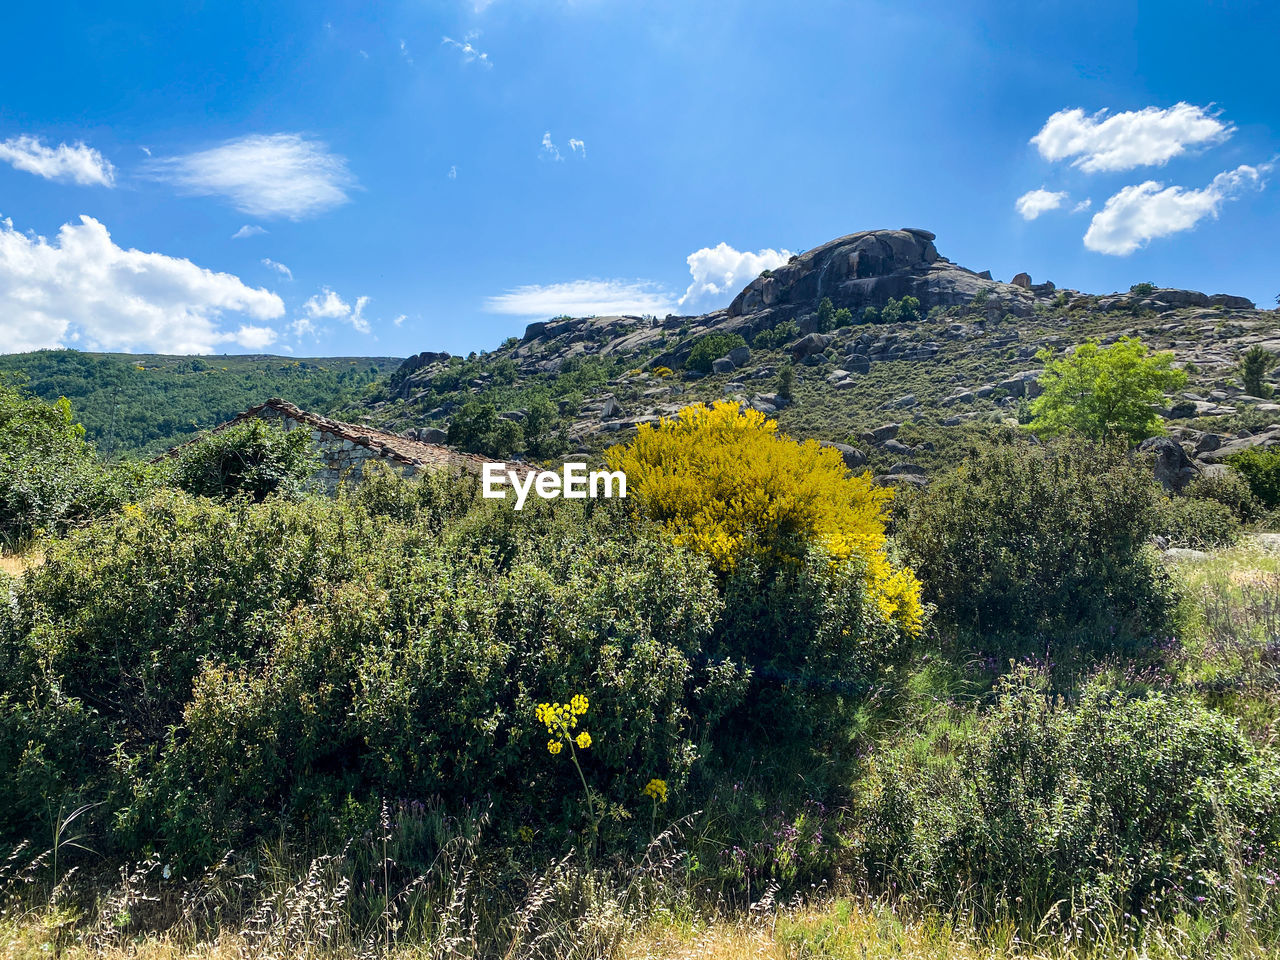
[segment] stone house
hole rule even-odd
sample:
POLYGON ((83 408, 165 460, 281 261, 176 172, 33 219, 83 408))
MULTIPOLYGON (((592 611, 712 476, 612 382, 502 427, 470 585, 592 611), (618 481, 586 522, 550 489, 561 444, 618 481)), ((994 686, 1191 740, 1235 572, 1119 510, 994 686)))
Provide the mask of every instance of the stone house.
MULTIPOLYGON (((320 485, 332 493, 343 480, 358 482, 366 463, 380 461, 408 478, 422 472, 447 471, 456 475, 464 473, 480 475, 486 459, 477 455, 464 453, 442 445, 428 443, 368 426, 349 423, 310 413, 282 399, 274 398, 250 408, 233 419, 213 428, 208 433, 216 433, 255 417, 279 423, 287 430, 309 429, 319 462, 316 478, 320 485)), ((164 457, 175 457, 197 439, 171 449, 164 457)))

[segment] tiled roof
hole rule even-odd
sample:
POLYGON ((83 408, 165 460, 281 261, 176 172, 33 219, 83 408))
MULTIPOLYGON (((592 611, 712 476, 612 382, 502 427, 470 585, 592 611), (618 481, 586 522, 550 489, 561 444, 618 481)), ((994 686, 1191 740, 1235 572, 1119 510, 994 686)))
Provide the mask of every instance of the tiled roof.
MULTIPOLYGON (((365 447, 384 457, 430 470, 451 470, 480 474, 484 463, 492 461, 478 455, 461 452, 446 446, 425 443, 365 425, 352 424, 308 412, 282 399, 272 398, 243 412, 236 417, 211 429, 208 433, 217 433, 234 425, 260 416, 269 409, 282 416, 365 447)), ((171 449, 155 460, 178 456, 185 448, 199 441, 198 437, 171 449)), ((523 464, 509 463, 506 468, 524 472, 531 468, 523 464)))

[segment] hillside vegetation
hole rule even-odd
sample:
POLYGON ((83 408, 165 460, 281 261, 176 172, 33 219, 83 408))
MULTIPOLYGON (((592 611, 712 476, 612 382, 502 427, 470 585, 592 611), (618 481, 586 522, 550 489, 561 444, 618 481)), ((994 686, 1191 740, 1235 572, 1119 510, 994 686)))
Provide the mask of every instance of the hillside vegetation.
POLYGON ((1280 448, 1267 426, 1270 315, 1223 297, 1139 288, 1108 305, 1043 286, 999 284, 953 267, 918 230, 853 234, 754 281, 727 310, 702 320, 721 335, 696 354, 702 332, 664 340, 662 322, 629 318, 537 324, 498 358, 417 356, 374 385, 361 409, 391 419, 452 396, 449 436, 494 453, 520 447, 530 457, 585 446, 628 476, 628 498, 607 500, 530 499, 522 509, 480 496, 476 479, 375 468, 333 495, 321 495, 308 433, 250 420, 184 447, 160 464, 104 457, 66 401, 0 382, 0 950, 15 956, 625 958, 679 956, 1247 957, 1274 955, 1280 942, 1280 448), (965 377, 994 375, 997 363, 1042 364, 987 389, 941 379, 888 425, 861 414, 857 445, 784 429, 788 416, 824 416, 826 398, 903 391, 893 372, 938 370, 926 345, 883 339, 886 329, 958 328, 950 364, 965 377), (1238 362, 1220 345, 1176 346, 1188 310, 1232 311, 1259 353, 1238 362), (1187 369, 1178 357, 1129 335, 1148 314, 1178 318, 1174 349, 1217 350, 1221 362, 1187 369), (778 389, 743 401, 717 384, 773 355, 778 389), (618 387, 689 403, 668 417, 622 414, 618 387), (1188 399, 1198 376, 1221 380, 1220 397, 1188 399), (995 332, 1022 345, 1007 357, 984 346, 995 332), (589 356, 582 330, 620 334, 589 356))
POLYGON ((87 436, 105 458, 157 455, 269 398, 278 396, 319 414, 336 413, 363 399, 376 381, 398 365, 399 359, 380 357, 344 358, 303 358, 233 355, 190 357, 131 354, 98 354, 67 350, 45 350, 22 354, 0 355, 0 375, 21 380, 39 397, 50 402, 66 396, 73 403, 87 436))
POLYGON ((13 954, 233 951, 242 956, 624 957, 694 948, 850 957, 878 952, 1241 957, 1273 945, 1280 930, 1280 676, 1273 631, 1280 595, 1272 553, 1195 554, 1184 569, 1152 540, 1173 501, 1126 445, 1069 437, 1037 443, 1016 434, 972 449, 959 469, 898 495, 846 470, 839 452, 785 437, 761 414, 698 406, 608 452, 636 478, 629 500, 530 502, 522 512, 478 496, 474 480, 375 474, 332 499, 308 493, 298 435, 250 423, 192 446, 174 465, 141 470, 100 464, 60 407, 10 390, 3 406, 34 442, 75 461, 88 489, 114 491, 27 541, 39 559, 0 579, 9 601, 0 608, 0 937, 13 954), (755 461, 749 490, 733 485, 744 456, 755 461))

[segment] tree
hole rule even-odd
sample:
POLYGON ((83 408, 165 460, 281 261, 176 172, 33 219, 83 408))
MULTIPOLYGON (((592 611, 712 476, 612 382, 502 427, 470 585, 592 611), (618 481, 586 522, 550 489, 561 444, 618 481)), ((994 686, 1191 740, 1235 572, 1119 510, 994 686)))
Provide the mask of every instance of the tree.
POLYGON ((821 333, 825 333, 833 329, 836 312, 832 300, 828 297, 824 297, 820 302, 816 312, 817 320, 817 331, 821 333))
POLYGON ((1276 365, 1277 357, 1259 345, 1254 345, 1243 354, 1237 368, 1247 394, 1258 397, 1269 397, 1272 391, 1270 387, 1264 383, 1264 377, 1276 365))
POLYGON ((791 400, 793 396, 794 380, 794 366, 789 362, 781 367, 778 373, 777 388, 777 395, 784 400, 791 400))
POLYGON ((447 442, 464 450, 482 455, 501 458, 511 456, 519 451, 525 434, 515 421, 498 417, 494 404, 478 401, 470 401, 455 415, 449 426, 447 442))
POLYGON ((880 315, 881 322, 887 323, 906 322, 912 322, 920 319, 921 302, 913 296, 906 296, 899 300, 890 297, 880 315))
POLYGON ((1187 373, 1172 368, 1173 352, 1150 354, 1146 345, 1136 338, 1122 337, 1108 348, 1092 340, 1080 345, 1067 357, 1055 358, 1046 347, 1036 355, 1046 368, 1040 380, 1044 393, 1032 402, 1030 429, 1042 437, 1076 433, 1095 440, 1124 439, 1132 444, 1162 432, 1162 423, 1154 408, 1163 404, 1163 393, 1181 388, 1187 381, 1187 373))

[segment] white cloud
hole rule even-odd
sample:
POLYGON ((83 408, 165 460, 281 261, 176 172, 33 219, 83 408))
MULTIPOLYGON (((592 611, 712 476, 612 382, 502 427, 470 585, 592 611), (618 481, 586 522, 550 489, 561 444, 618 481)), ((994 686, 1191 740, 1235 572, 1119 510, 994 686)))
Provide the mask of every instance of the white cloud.
POLYGON ((260 261, 263 265, 278 272, 291 282, 294 279, 290 269, 285 265, 268 258, 264 258, 260 261))
POLYGON ((493 64, 487 53, 481 52, 471 42, 476 38, 477 34, 469 34, 462 42, 443 35, 442 44, 461 51, 464 63, 470 63, 475 62, 486 68, 491 68, 493 64))
POLYGON ((296 319, 289 324, 289 328, 295 338, 300 339, 305 335, 317 336, 319 332, 317 328, 310 319, 304 317, 296 319))
POLYGON ((269 232, 260 226, 246 224, 239 228, 231 237, 231 239, 246 239, 254 236, 267 234, 269 232))
POLYGON ((393 323, 396 327, 401 327, 407 318, 406 314, 401 314, 394 318, 393 323))
POLYGON ((46 146, 39 137, 22 135, 0 142, 0 160, 11 164, 14 168, 51 180, 69 181, 81 185, 115 186, 115 168, 100 152, 79 141, 72 145, 61 143, 56 147, 46 146))
POLYGON ((649 314, 663 316, 673 311, 675 305, 673 293, 653 281, 609 279, 605 280, 579 280, 547 285, 527 285, 487 299, 484 307, 490 312, 527 317, 633 315, 649 314))
POLYGON ((1088 210, 1091 206, 1091 198, 1087 198, 1077 203, 1072 209, 1071 213, 1079 213, 1088 210))
POLYGON ((0 221, 0 340, 10 352, 74 344, 86 349, 206 354, 227 343, 258 350, 275 339, 274 329, 248 323, 228 332, 219 323, 225 313, 240 314, 257 321, 273 320, 285 313, 281 298, 267 289, 247 287, 237 276, 201 268, 189 260, 116 246, 102 222, 83 215, 78 224, 63 224, 55 241, 17 231, 10 220, 0 221))
POLYGON ((542 158, 557 161, 561 161, 563 158, 559 150, 552 140, 550 132, 546 131, 541 141, 541 150, 540 154, 542 158))
POLYGON ((682 308, 699 309, 714 309, 725 306, 748 283, 766 269, 773 269, 787 263, 792 253, 786 250, 763 249, 757 252, 740 251, 722 242, 713 248, 705 247, 690 254, 686 259, 693 279, 678 304, 682 308))
MULTIPOLYGON (((321 293, 311 297, 304 303, 303 308, 311 320, 322 319, 339 319, 349 324, 358 332, 366 334, 372 332, 368 319, 364 317, 363 312, 371 298, 367 296, 357 297, 354 307, 342 299, 338 294, 327 287, 323 287, 321 293)), ((311 333, 315 328, 308 324, 311 333)))
POLYGON ((351 311, 351 307, 338 294, 326 287, 322 289, 322 293, 311 297, 304 303, 304 309, 312 319, 324 318, 338 318, 347 316, 351 311))
POLYGON ((371 333, 371 328, 369 322, 363 315, 364 308, 370 302, 370 297, 366 296, 362 296, 357 298, 354 310, 351 313, 346 319, 353 327, 358 332, 366 334, 371 333))
POLYGON ((585 142, 579 139, 570 138, 569 145, 572 153, 576 153, 581 152, 582 159, 585 159, 586 154, 585 147, 585 142))
POLYGON ((399 42, 399 48, 402 56, 411 67, 414 61, 409 53, 406 42, 402 38, 399 42))
POLYGON ((1041 188, 1030 191, 1019 197, 1015 204, 1018 214, 1025 220, 1030 221, 1036 219, 1042 214, 1060 208, 1068 198, 1068 192, 1056 192, 1041 188))
POLYGON ((1152 107, 1107 116, 1107 109, 1088 116, 1080 107, 1054 113, 1031 141, 1044 159, 1054 161, 1074 157, 1073 165, 1087 172, 1122 171, 1149 165, 1161 165, 1184 152, 1190 146, 1218 143, 1230 137, 1235 129, 1208 112, 1206 108, 1180 102, 1167 109, 1152 107))
POLYGON ((1142 247, 1151 239, 1167 236, 1190 229, 1206 217, 1216 217, 1223 203, 1247 189, 1263 189, 1263 176, 1271 170, 1271 163, 1256 167, 1243 165, 1220 174, 1204 189, 1191 190, 1150 181, 1126 187, 1108 199, 1103 209, 1094 215, 1084 238, 1084 244, 1089 250, 1114 255, 1127 255, 1142 247))
POLYGON ((253 135, 228 141, 215 148, 157 161, 151 166, 155 174, 192 194, 224 197, 239 211, 261 218, 285 218, 297 220, 316 215, 349 201, 348 190, 356 185, 344 158, 329 151, 326 145, 298 134, 253 135))
POLYGON ((448 174, 448 179, 453 180, 457 180, 457 171, 456 164, 450 167, 448 174))
POLYGON ((241 325, 232 336, 235 342, 246 349, 255 350, 261 350, 275 342, 278 336, 275 330, 268 327, 245 325, 241 325))

